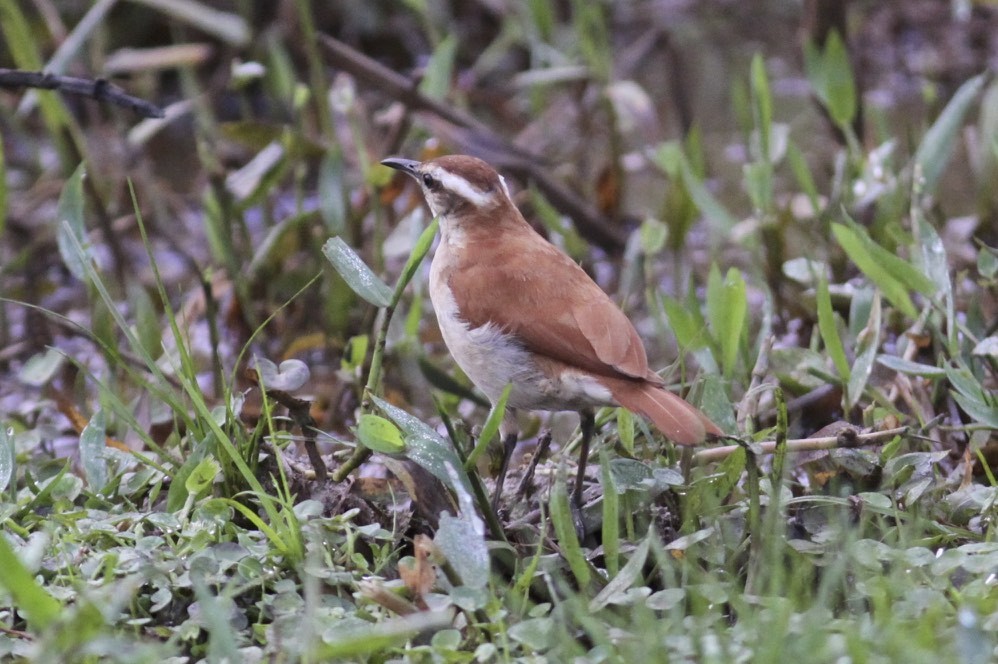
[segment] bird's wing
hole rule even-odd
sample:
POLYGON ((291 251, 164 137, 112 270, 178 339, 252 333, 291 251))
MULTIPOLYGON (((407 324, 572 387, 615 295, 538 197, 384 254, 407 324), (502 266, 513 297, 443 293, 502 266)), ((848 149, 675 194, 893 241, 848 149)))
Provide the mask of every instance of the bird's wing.
POLYGON ((452 266, 447 278, 462 318, 473 328, 489 323, 500 324, 528 350, 573 366, 607 376, 624 376, 655 381, 659 377, 649 371, 644 347, 630 320, 584 271, 564 253, 535 235, 521 238, 500 237, 476 242, 475 262, 466 260, 452 266), (497 312, 502 312, 502 320, 497 319, 497 312))

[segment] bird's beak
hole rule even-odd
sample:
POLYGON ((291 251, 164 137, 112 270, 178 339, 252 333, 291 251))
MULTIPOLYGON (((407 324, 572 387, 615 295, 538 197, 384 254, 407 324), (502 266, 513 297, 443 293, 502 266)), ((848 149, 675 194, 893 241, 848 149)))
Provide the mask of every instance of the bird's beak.
POLYGON ((394 157, 383 159, 380 163, 391 168, 401 171, 415 178, 418 177, 417 170, 420 165, 420 162, 413 160, 394 157))

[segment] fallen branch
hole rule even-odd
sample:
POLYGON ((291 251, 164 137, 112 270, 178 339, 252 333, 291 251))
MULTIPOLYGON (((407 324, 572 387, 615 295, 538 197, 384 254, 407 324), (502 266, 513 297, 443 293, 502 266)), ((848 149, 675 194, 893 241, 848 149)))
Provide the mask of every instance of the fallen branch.
POLYGON ((125 91, 104 79, 89 79, 63 76, 42 72, 32 72, 0 68, 0 88, 16 89, 21 88, 31 88, 55 90, 74 95, 87 97, 100 101, 127 108, 143 118, 164 118, 164 112, 157 106, 145 100, 129 95, 125 91))
MULTIPOLYGON (((788 440, 786 444, 787 453, 813 451, 840 448, 850 448, 878 442, 907 432, 909 427, 898 427, 893 429, 864 433, 856 433, 854 429, 848 429, 835 436, 788 440)), ((742 447, 741 445, 731 445, 701 450, 693 454, 693 461, 700 464, 724 459, 742 447)), ((776 446, 776 441, 766 441, 752 445, 764 454, 774 453, 776 446)))

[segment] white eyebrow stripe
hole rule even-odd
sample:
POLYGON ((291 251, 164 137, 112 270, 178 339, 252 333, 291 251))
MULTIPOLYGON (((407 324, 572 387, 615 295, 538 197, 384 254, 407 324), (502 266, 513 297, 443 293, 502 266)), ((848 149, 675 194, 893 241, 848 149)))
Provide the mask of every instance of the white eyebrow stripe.
POLYGON ((468 201, 478 207, 486 207, 492 202, 492 198, 491 194, 480 191, 465 179, 453 173, 439 168, 434 174, 444 188, 455 193, 468 201))
POLYGON ((500 174, 499 178, 502 188, 508 199, 512 200, 511 196, 504 177, 500 174))

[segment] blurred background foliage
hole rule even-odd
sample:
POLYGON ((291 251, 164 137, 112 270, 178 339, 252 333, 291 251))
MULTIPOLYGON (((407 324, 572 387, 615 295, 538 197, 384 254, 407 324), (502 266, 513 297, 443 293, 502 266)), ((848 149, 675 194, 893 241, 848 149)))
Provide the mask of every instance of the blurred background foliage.
MULTIPOLYGON (((627 653, 646 657, 666 644, 677 659, 812 656, 823 661, 871 650, 884 661, 958 653, 963 661, 986 661, 995 651, 994 547, 998 244, 998 9, 970 0, 828 1, 343 0, 339 1, 21 0, 0 3, 0 67, 109 81, 166 112, 157 120, 84 97, 0 86, 0 478, 9 568, 7 626, 3 649, 19 656, 161 657, 165 652, 216 658, 285 652, 292 658, 381 657, 394 645, 413 658, 523 656, 608 658, 624 629, 627 653), (472 579, 488 578, 488 558, 457 562, 454 550, 486 542, 473 514, 490 464, 465 461, 486 410, 447 356, 426 297, 427 214, 415 188, 377 163, 390 154, 422 159, 453 152, 480 155, 505 174, 527 219, 586 268, 632 317, 658 367, 729 432, 747 439, 838 437, 842 448, 771 463, 754 448, 688 463, 627 414, 602 414, 601 468, 594 467, 587 538, 571 543, 554 461, 545 461, 526 500, 488 522, 491 538, 506 530, 519 566, 497 554, 516 597, 472 579), (333 471, 365 445, 383 453, 352 483, 316 481, 316 453, 333 471), (430 533, 452 567, 432 598, 421 562, 437 556, 414 542, 430 533), (870 449, 848 447, 863 427, 907 432, 870 449), (542 509, 563 549, 544 548, 542 509), (429 604, 462 612, 458 621, 424 610, 429 604), (389 594, 361 578, 397 584, 389 594)), ((574 445, 573 415, 523 416, 527 459, 542 425, 562 448, 574 445)))

